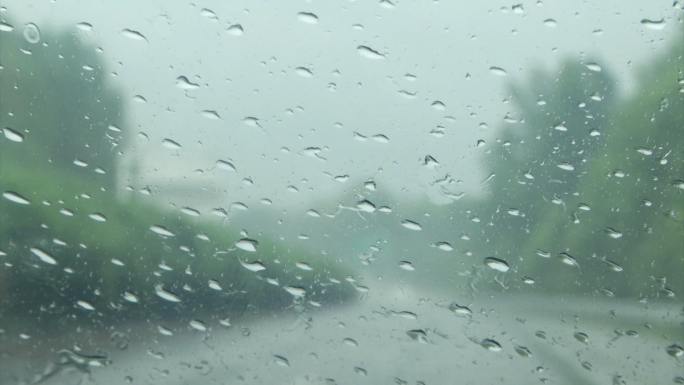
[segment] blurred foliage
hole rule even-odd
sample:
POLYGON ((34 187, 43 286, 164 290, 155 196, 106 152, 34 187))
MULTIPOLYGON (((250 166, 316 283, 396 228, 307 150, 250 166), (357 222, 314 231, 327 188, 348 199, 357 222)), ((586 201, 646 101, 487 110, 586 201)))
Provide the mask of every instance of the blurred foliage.
POLYGON ((4 264, 0 269, 0 312, 5 326, 17 322, 67 330, 83 323, 83 316, 96 321, 114 314, 117 320, 191 319, 195 317, 238 317, 245 314, 282 310, 293 306, 293 296, 283 289, 286 284, 306 289, 305 299, 327 304, 343 302, 351 297, 354 288, 344 282, 346 269, 302 249, 256 236, 259 242, 258 252, 250 253, 233 247, 242 236, 228 226, 187 215, 174 207, 167 210, 134 199, 122 200, 115 195, 115 164, 121 132, 109 126, 123 127, 125 123, 124 105, 120 91, 105 79, 106 68, 95 48, 80 41, 78 31, 42 31, 42 42, 30 45, 23 37, 20 29, 2 33, 0 100, 4 126, 24 135, 22 143, 0 138, 0 169, 2 192, 15 192, 29 200, 31 204, 21 205, 4 198, 0 199, 0 248, 4 264), (161 298, 154 291, 157 285, 178 295, 183 301, 174 304, 161 298), (240 260, 247 262, 258 260, 267 266, 266 270, 255 273, 242 266, 240 260), (58 265, 45 264, 30 249, 37 248, 49 253, 58 265), (162 236, 150 230, 150 226, 164 226, 176 236, 162 236), (308 262, 314 270, 306 272, 296 267, 295 262, 308 262), (87 311, 77 306, 75 301, 87 301, 96 311, 87 311), (128 302, 122 297, 126 291, 138 297, 139 303, 128 302), (219 282, 223 290, 217 291, 209 287, 209 279, 219 282), (92 220, 91 214, 102 214, 107 221, 92 220), (89 163, 85 168, 74 164, 76 159, 89 163), (269 283, 264 278, 276 279, 280 286, 269 283), (71 210, 72 217, 59 212, 63 209, 71 210), (334 284, 329 277, 343 282, 334 284), (203 233, 209 240, 198 238, 203 233), (111 261, 119 260, 123 267, 111 261))
POLYGON ((511 84, 511 102, 517 109, 523 124, 507 125, 500 130, 501 142, 508 141, 511 146, 499 146, 488 154, 486 163, 495 176, 490 184, 491 200, 478 203, 478 211, 493 212, 489 243, 479 251, 508 260, 517 276, 510 285, 524 290, 521 275, 535 279, 534 287, 550 292, 569 293, 590 293, 639 299, 667 298, 684 295, 684 198, 682 188, 684 100, 684 43, 678 39, 663 55, 647 65, 640 75, 634 93, 618 101, 613 88, 616 83, 605 67, 599 73, 573 60, 566 60, 557 74, 535 71, 527 84, 511 84), (562 262, 564 252, 578 261, 576 267, 562 262), (575 170, 566 170, 558 166, 568 162, 575 170), (567 129, 561 131, 555 128, 560 122, 567 129), (537 251, 549 253, 550 257, 541 257, 537 251))

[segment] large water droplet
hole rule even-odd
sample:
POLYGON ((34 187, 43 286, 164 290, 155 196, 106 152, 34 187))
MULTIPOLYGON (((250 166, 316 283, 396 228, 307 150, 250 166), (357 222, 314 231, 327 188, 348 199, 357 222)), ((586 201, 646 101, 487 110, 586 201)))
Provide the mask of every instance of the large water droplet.
POLYGON ((403 220, 401 223, 404 227, 411 230, 418 231, 422 230, 422 226, 418 223, 410 220, 403 220))
POLYGON ((137 31, 129 29, 124 29, 119 33, 125 37, 133 40, 140 41, 148 42, 147 38, 144 35, 137 31))
POLYGON ((181 302, 181 299, 176 295, 170 292, 163 289, 161 285, 156 285, 155 288, 156 294, 163 299, 172 302, 181 302))
POLYGON ((507 262, 503 260, 496 258, 492 257, 488 257, 484 259, 484 263, 491 268, 498 271, 503 272, 507 272, 510 268, 507 262))
POLYGON ((361 45, 357 47, 357 52, 361 55, 369 59, 377 60, 386 58, 385 57, 385 56, 374 50, 366 46, 361 45))
POLYGON ((641 19, 641 24, 645 27, 652 30, 662 30, 665 28, 666 24, 664 19, 657 20, 641 19))
POLYGON ((256 252, 258 246, 258 242, 256 240, 245 238, 238 240, 235 244, 236 247, 242 250, 250 252, 256 252))
POLYGON ((506 76, 507 74, 507 73, 503 68, 497 67, 492 66, 491 68, 490 66, 490 72, 496 75, 501 76, 506 76))
POLYGON ((10 140, 16 142, 23 142, 24 138, 24 135, 6 126, 3 130, 4 135, 10 140))
POLYGON ((164 227, 158 225, 154 225, 150 227, 150 230, 160 235, 165 236, 172 237, 176 235, 164 227))
POLYGON ((30 248, 30 251, 35 255, 43 262, 51 265, 55 265, 58 263, 57 262, 51 255, 44 251, 38 248, 30 248))
POLYGON ((30 204, 30 201, 16 192, 15 192, 8 191, 3 193, 3 197, 13 202, 21 204, 30 204))
POLYGON ((29 23, 24 26, 23 33, 24 38, 31 44, 35 44, 39 42, 41 38, 40 31, 37 25, 33 23, 29 23))
POLYGON ((297 18, 301 21, 305 23, 312 24, 317 24, 318 22, 318 18, 316 14, 305 12, 301 12, 297 14, 297 18))

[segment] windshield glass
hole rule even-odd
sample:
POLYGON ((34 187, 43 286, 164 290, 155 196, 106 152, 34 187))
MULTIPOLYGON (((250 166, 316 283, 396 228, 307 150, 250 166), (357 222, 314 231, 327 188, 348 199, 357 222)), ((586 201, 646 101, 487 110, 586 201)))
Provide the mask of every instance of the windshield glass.
POLYGON ((0 9, 0 382, 4 384, 448 384, 660 384, 684 382, 684 6, 680 0, 576 2, 545 1, 355 1, 107 2, 79 1, 27 2, 6 0, 0 9))

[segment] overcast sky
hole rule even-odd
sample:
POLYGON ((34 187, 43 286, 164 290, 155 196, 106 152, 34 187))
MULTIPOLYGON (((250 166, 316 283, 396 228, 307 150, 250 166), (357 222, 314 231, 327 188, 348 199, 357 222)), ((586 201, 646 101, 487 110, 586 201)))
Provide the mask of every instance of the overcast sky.
POLYGON ((450 202, 429 184, 447 174, 463 183, 447 186, 448 193, 482 194, 485 172, 479 165, 506 113, 516 116, 513 105, 503 103, 507 81, 525 78, 533 67, 553 68, 566 56, 585 64, 593 61, 620 78, 619 88, 626 93, 633 84, 634 74, 672 39, 683 13, 672 6, 672 0, 579 2, 559 1, 394 1, 394 7, 374 1, 262 1, 258 2, 78 1, 31 2, 4 0, 4 14, 11 16, 19 29, 29 21, 39 26, 72 28, 79 38, 103 49, 102 58, 112 72, 111 83, 123 91, 128 103, 128 118, 122 129, 137 145, 126 151, 126 159, 141 162, 141 177, 130 182, 136 189, 147 186, 169 192, 172 186, 190 186, 185 199, 174 195, 178 205, 217 206, 222 202, 204 199, 201 188, 226 193, 224 207, 237 200, 250 205, 266 197, 283 207, 309 204, 327 194, 337 196, 371 178, 381 189, 414 198, 426 197, 438 205, 450 202), (238 171, 212 170, 201 175, 194 170, 211 168, 219 158, 231 162, 238 171), (185 90, 177 86, 179 76, 184 76, 199 88, 185 90), (163 139, 170 139, 183 146, 179 151, 162 146, 163 139), (440 163, 436 168, 422 166, 428 154, 440 163), (76 28, 77 22, 93 25, 91 31, 76 28), (641 20, 664 21, 664 25, 645 25, 641 20), (350 175, 347 182, 334 181, 334 176, 350 175), (474 146, 479 139, 489 140, 484 148, 474 146), (144 96, 146 103, 135 102, 135 95, 144 96), (216 111, 219 120, 202 111, 216 111), (242 183, 245 177, 253 182, 252 187, 242 183), (145 36, 138 39, 126 29, 145 36))

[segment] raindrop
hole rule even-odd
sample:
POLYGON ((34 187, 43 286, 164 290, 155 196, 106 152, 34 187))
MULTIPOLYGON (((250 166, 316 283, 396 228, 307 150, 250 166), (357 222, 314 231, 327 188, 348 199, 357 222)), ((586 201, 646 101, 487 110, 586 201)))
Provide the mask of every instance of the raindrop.
POLYGON ((244 31, 241 25, 239 24, 234 24, 236 25, 232 25, 227 29, 226 30, 227 33, 233 36, 239 36, 243 35, 244 31))
POLYGON ((31 44, 35 44, 39 42, 41 37, 39 28, 38 28, 36 24, 32 23, 27 23, 24 27, 23 31, 23 35, 26 40, 31 44))
POLYGON ((172 237, 176 235, 164 227, 158 225, 154 225, 150 227, 150 230, 160 235, 165 236, 172 237))
POLYGON ((484 339, 480 344, 482 347, 490 351, 495 352, 499 352, 503 350, 500 344, 496 341, 492 339, 484 339))
POLYGON ((213 120, 219 120, 221 119, 219 115, 216 111, 212 110, 203 110, 200 114, 206 118, 213 120))
POLYGON ((203 8, 200 12, 201 15, 213 21, 219 20, 218 19, 218 17, 213 11, 206 8, 203 8))
POLYGON ((492 257, 488 257, 484 259, 484 263, 491 268, 498 271, 503 272, 507 272, 510 268, 507 262, 503 260, 492 257))
POLYGON ((662 30, 665 28, 666 24, 664 19, 657 20, 641 19, 641 24, 645 27, 652 30, 662 30))
POLYGON ((300 287, 290 286, 283 286, 284 290, 288 292, 290 294, 295 297, 303 297, 305 294, 305 289, 300 287))
POLYGON ((301 21, 308 24, 317 24, 318 22, 318 18, 316 14, 305 12, 301 12, 297 14, 297 18, 301 21))
POLYGON ((236 247, 242 250, 250 252, 256 252, 257 246, 258 246, 258 242, 256 240, 245 238, 239 240, 235 243, 235 247, 236 247))
POLYGON ((380 143, 385 143, 383 144, 389 143, 389 138, 386 136, 382 134, 377 134, 372 137, 375 141, 376 141, 380 143))
POLYGON ((357 47, 357 52, 361 55, 369 59, 377 60, 379 59, 383 59, 386 57, 385 56, 374 50, 366 46, 361 45, 357 47))
POLYGON ((176 295, 163 289, 161 285, 156 285, 155 288, 156 294, 163 299, 172 302, 181 302, 181 299, 176 295))
POLYGON ((210 279, 208 282, 209 289, 210 288, 214 290, 221 291, 222 289, 222 288, 218 282, 216 280, 210 279))
POLYGON ((84 22, 80 22, 82 23, 77 23, 76 26, 79 30, 86 32, 92 31, 92 27, 93 27, 90 23, 84 22))
POLYGON ((199 320, 191 320, 189 323, 189 325, 192 329, 203 332, 206 332, 208 329, 205 323, 199 320))
POLYGON ((586 343, 584 344, 588 343, 589 338, 585 333, 579 332, 575 332, 573 335, 575 339, 579 341, 579 342, 586 343))
POLYGON ((148 41, 144 35, 137 31, 136 31, 129 29, 123 29, 120 33, 125 37, 133 40, 142 41, 148 42, 148 41))
POLYGON ((367 200, 363 200, 359 202, 358 202, 356 206, 360 211, 372 213, 376 210, 376 206, 374 204, 367 200))
POLYGON ((667 354, 675 358, 680 358, 684 356, 684 349, 683 347, 676 344, 675 344, 668 346, 666 349, 667 354))
POLYGON ((401 223, 401 225, 408 229, 416 231, 418 231, 422 230, 422 226, 416 222, 409 220, 403 220, 401 223))
POLYGON ((405 333, 413 340, 416 341, 423 343, 428 343, 427 338, 427 334, 424 330, 420 329, 413 329, 415 330, 410 330, 405 333))
POLYGON ((489 69, 491 73, 492 73, 499 76, 506 76, 507 74, 507 72, 503 69, 499 67, 495 67, 493 66, 489 69))
POLYGON ((123 299, 129 302, 134 303, 138 303, 139 301, 139 297, 129 292, 124 292, 123 297, 123 299))
POLYGON ((579 267, 578 263, 575 258, 566 253, 562 252, 564 253, 560 253, 558 257, 561 262, 567 265, 579 267))
POLYGON ((90 214, 89 217, 94 220, 99 222, 103 222, 107 221, 107 218, 103 215, 99 213, 92 213, 94 214, 90 214))
POLYGON ((548 27, 549 27, 553 28, 557 26, 557 22, 553 19, 547 19, 542 23, 548 27))
POLYGON ((623 234, 620 232, 609 227, 606 227, 605 230, 606 234, 610 237, 614 239, 618 239, 622 237, 623 234))
POLYGON ((23 142, 24 138, 24 135, 8 127, 3 128, 3 132, 7 139, 8 139, 15 142, 23 142))
POLYGON ((230 171, 237 171, 233 164, 230 162, 222 160, 217 160, 215 163, 215 165, 218 169, 230 171))
POLYGON ((468 316, 472 316, 472 311, 466 306, 461 306, 454 302, 449 305, 449 310, 453 311, 455 314, 459 315, 468 316))
POLYGON ((652 155, 652 150, 642 147, 638 147, 636 150, 640 153, 644 155, 652 155))
POLYGON ((249 263, 245 262, 244 262, 240 260, 240 264, 248 270, 254 272, 265 270, 267 268, 262 263, 257 261, 249 263))
POLYGON ((591 363, 587 362, 588 361, 583 361, 581 364, 583 368, 590 371, 592 370, 592 367, 591 363))
POLYGON ((78 305, 78 306, 85 310, 92 311, 96 309, 89 303, 85 301, 80 300, 75 303, 78 305))
POLYGON ((14 26, 4 22, 0 22, 0 31, 9 32, 13 31, 14 30, 14 26))
POLYGON ((3 197, 13 202, 20 204, 26 204, 24 205, 30 204, 30 201, 26 199, 26 198, 15 192, 8 191, 3 193, 3 197))
POLYGON ((174 150, 178 150, 182 148, 182 146, 178 143, 170 139, 165 139, 162 141, 162 145, 167 148, 174 150))
POLYGON ((601 72, 602 68, 598 64, 594 63, 587 63, 586 66, 588 69, 597 72, 601 72))
POLYGON ((200 216, 200 212, 198 210, 191 208, 187 207, 183 207, 182 209, 181 207, 181 212, 182 212, 187 215, 195 217, 200 216))
POLYGON ((124 262, 118 259, 114 258, 112 258, 111 261, 112 264, 119 266, 125 266, 124 262))
POLYGON ((289 361, 285 358, 283 357, 278 355, 274 355, 274 362, 278 365, 284 367, 288 367, 290 366, 289 361))
POLYGON ((409 271, 415 271, 415 269, 412 263, 407 261, 400 261, 398 265, 401 269, 409 271))
POLYGON ((295 265, 297 267, 300 269, 308 271, 312 271, 313 269, 308 263, 302 262, 296 262, 295 265))
POLYGON ((417 95, 417 92, 413 93, 411 93, 405 90, 400 90, 398 92, 400 96, 410 99, 414 99, 417 95))
POLYGON ((194 83, 190 82, 187 77, 183 76, 179 76, 176 80, 176 86, 182 89, 186 89, 186 90, 199 88, 199 85, 194 83))
POLYGON ((307 215, 313 217, 320 217, 320 214, 315 210, 311 209, 306 212, 307 215))
POLYGON ((55 265, 58 263, 57 262, 51 255, 44 251, 38 248, 30 248, 30 251, 35 255, 43 262, 51 265, 55 265))
POLYGON ((523 346, 515 346, 515 350, 520 356, 524 357, 528 357, 532 356, 532 354, 528 348, 523 346))
POLYGON ((429 155, 428 155, 424 158, 424 162, 423 165, 427 167, 435 167, 439 165, 439 163, 436 159, 429 155))
POLYGON ((440 101, 435 101, 430 105, 436 110, 442 111, 446 109, 446 108, 445 104, 440 101))
POLYGON ((453 246, 446 242, 437 242, 437 243, 433 245, 440 250, 445 251, 452 251, 454 250, 453 246))
POLYGON ((295 69, 295 73, 303 77, 312 77, 313 75, 313 73, 311 69, 303 67, 298 67, 295 69))
POLYGON ((574 166, 566 162, 561 163, 557 164, 557 167, 567 171, 572 171, 575 169, 574 166))

